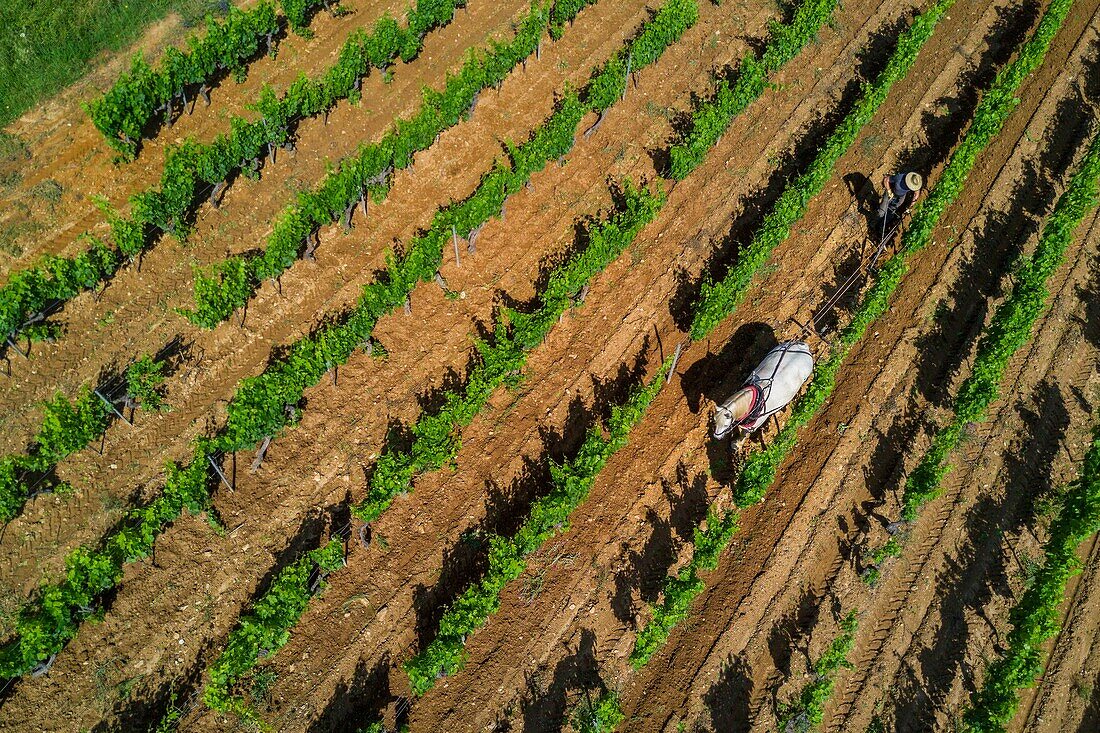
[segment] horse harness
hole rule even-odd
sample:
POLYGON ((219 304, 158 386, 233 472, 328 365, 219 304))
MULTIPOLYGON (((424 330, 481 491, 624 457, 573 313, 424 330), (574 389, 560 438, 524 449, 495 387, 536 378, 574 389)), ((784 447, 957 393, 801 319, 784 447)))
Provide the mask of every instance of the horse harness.
POLYGON ((775 377, 783 363, 784 358, 792 346, 799 342, 791 341, 781 345, 781 354, 769 376, 761 377, 754 372, 746 381, 743 386, 751 390, 752 394, 752 401, 749 411, 736 425, 741 428, 750 425, 766 413, 767 400, 770 396, 773 382, 775 377))

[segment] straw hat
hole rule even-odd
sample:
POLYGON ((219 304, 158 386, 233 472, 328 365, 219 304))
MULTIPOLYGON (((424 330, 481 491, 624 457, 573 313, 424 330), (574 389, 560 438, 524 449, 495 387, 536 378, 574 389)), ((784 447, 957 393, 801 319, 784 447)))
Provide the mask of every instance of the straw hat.
POLYGON ((921 189, 923 182, 923 180, 920 174, 913 172, 905 174, 904 182, 907 188, 911 191, 917 191, 921 189))

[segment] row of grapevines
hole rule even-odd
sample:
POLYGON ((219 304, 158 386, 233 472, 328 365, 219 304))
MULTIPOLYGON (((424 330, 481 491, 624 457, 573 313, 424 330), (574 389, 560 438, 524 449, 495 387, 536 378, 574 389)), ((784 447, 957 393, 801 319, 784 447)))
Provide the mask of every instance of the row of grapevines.
MULTIPOLYGON (((320 380, 327 370, 346 361, 354 351, 369 342, 376 320, 402 306, 417 283, 430 281, 438 269, 445 246, 455 237, 470 238, 488 219, 499 215, 508 196, 522 188, 534 173, 570 150, 585 107, 574 92, 564 95, 555 113, 522 145, 510 148, 509 165, 498 162, 469 197, 437 211, 428 230, 417 236, 406 246, 403 257, 387 257, 387 270, 382 278, 365 286, 355 309, 344 319, 295 344, 285 359, 272 365, 261 375, 244 381, 229 404, 226 425, 217 440, 217 447, 227 452, 251 448, 275 434, 294 419, 293 409, 300 401, 305 389, 320 380)), ((619 90, 626 84, 625 68, 613 60, 604 69, 618 69, 619 90)), ((670 8, 691 6, 684 0, 671 0, 670 8)), ((599 101, 598 105, 611 105, 617 97, 599 101)), ((652 37, 644 32, 637 38, 652 37)))
POLYGON ((338 5, 338 0, 278 0, 281 7, 291 29, 298 34, 307 38, 311 38, 313 34, 308 25, 311 14, 318 6, 323 6, 334 15, 339 15, 342 11, 338 5))
MULTIPOLYGON (((502 384, 513 384, 518 380, 528 352, 540 344, 589 279, 609 265, 658 212, 665 198, 634 187, 628 182, 623 192, 624 210, 589 230, 585 249, 555 269, 540 297, 541 306, 531 314, 508 310, 506 319, 496 324, 491 342, 477 341, 478 363, 469 375, 464 390, 447 392, 442 410, 433 415, 423 415, 410 430, 414 440, 408 450, 384 450, 373 472, 367 498, 352 510, 363 521, 372 521, 388 507, 395 497, 411 490, 414 475, 440 468, 457 453, 460 445, 457 429, 470 423, 487 402, 493 391, 502 384)), ((626 58, 639 58, 638 67, 653 60, 696 21, 698 10, 694 0, 668 0, 639 35, 594 75, 587 89, 584 106, 602 111, 619 99, 626 80, 626 58)), ((576 130, 570 125, 557 126, 562 145, 571 145, 576 130)), ((567 97, 574 109, 572 124, 579 120, 580 105, 574 97, 567 97)), ((437 231, 436 239, 446 235, 437 231)))
POLYGON ((323 546, 307 553, 278 573, 267 590, 248 612, 242 615, 236 627, 230 634, 225 648, 209 668, 209 680, 203 692, 203 701, 211 709, 226 712, 233 712, 245 720, 260 724, 259 717, 244 698, 234 694, 233 686, 255 666, 262 653, 272 654, 289 642, 289 631, 305 611, 311 598, 324 588, 323 577, 344 565, 344 548, 342 539, 335 537, 323 546), (315 567, 320 574, 320 582, 310 587, 315 567))
POLYGON ((133 58, 130 70, 122 75, 104 95, 91 101, 86 108, 94 125, 104 136, 108 144, 129 161, 135 157, 146 126, 156 113, 165 109, 166 119, 172 115, 172 106, 177 98, 185 97, 187 86, 200 85, 203 93, 222 71, 231 71, 239 82, 244 80, 246 61, 256 55, 264 42, 272 52, 272 38, 279 32, 280 24, 274 3, 270 0, 262 0, 248 12, 231 6, 225 21, 217 21, 207 16, 205 37, 191 36, 187 39, 187 52, 171 46, 167 51, 158 69, 152 68, 140 53, 133 58))
POLYGON ((553 271, 546 289, 540 296, 541 306, 531 314, 508 310, 507 317, 495 325, 491 341, 476 341, 478 359, 462 390, 446 392, 442 408, 435 414, 421 416, 411 428, 413 442, 405 451, 387 446, 378 460, 371 478, 367 497, 351 511, 363 521, 373 521, 387 509, 395 498, 411 491, 414 477, 426 472, 440 469, 457 454, 461 444, 459 430, 470 423, 485 406, 495 389, 502 384, 515 385, 521 379, 528 352, 540 344, 563 313, 572 305, 585 284, 615 259, 634 238, 640 229, 654 217, 663 203, 663 197, 632 187, 628 180, 623 195, 626 208, 588 231, 586 248, 553 271))
POLYGON ((199 447, 195 460, 184 469, 170 463, 166 467, 167 477, 164 490, 155 500, 145 507, 129 511, 118 529, 105 539, 99 549, 77 548, 65 558, 65 577, 57 583, 44 583, 37 589, 34 600, 25 605, 17 615, 14 624, 16 638, 0 646, 0 677, 13 678, 25 674, 51 658, 75 635, 81 622, 94 613, 97 600, 120 581, 125 564, 148 556, 158 535, 181 514, 185 507, 196 515, 209 507, 211 498, 204 449, 199 447))
MULTIPOLYGON (((177 506, 179 496, 197 497, 188 505, 207 506, 209 488, 215 477, 212 464, 220 453, 254 448, 266 437, 272 437, 301 416, 298 407, 305 389, 319 382, 328 369, 346 362, 357 349, 370 343, 374 325, 380 317, 401 307, 417 283, 431 281, 442 257, 443 239, 418 237, 402 256, 388 256, 386 273, 378 280, 366 285, 354 309, 293 344, 285 358, 273 362, 264 372, 239 384, 229 405, 226 424, 216 436, 196 439, 192 460, 182 465, 171 463, 167 466, 166 493, 146 510, 158 517, 167 517, 159 524, 145 523, 141 534, 148 544, 143 551, 128 555, 111 550, 116 540, 107 538, 101 551, 77 550, 112 563, 114 581, 75 579, 76 588, 93 587, 106 591, 121 575, 121 563, 146 556, 157 533, 180 513, 169 513, 164 507, 177 506)), ((68 584, 46 584, 20 613, 16 629, 19 638, 0 649, 0 676, 19 676, 59 651, 75 632, 80 620, 87 616, 96 594, 85 596, 67 590, 68 584)), ((446 237, 454 231, 465 237, 500 210, 504 199, 492 200, 502 190, 497 175, 510 169, 499 165, 485 178, 497 181, 497 185, 482 186, 473 196, 437 213, 436 221, 444 223, 446 237)), ((527 170, 527 175, 566 153, 571 146, 561 147, 562 137, 550 126, 534 134, 529 142, 513 150, 512 170, 527 170)), ((563 116, 555 126, 571 118, 563 116)), ((523 178, 511 192, 523 186, 523 178)))
MULTIPOLYGON (((332 358, 342 361, 369 336, 376 318, 401 306, 416 283, 428 281, 440 264, 444 244, 457 235, 465 238, 503 208, 505 198, 523 187, 531 175, 572 149, 576 128, 588 107, 604 111, 618 99, 627 81, 627 66, 617 55, 593 78, 605 80, 602 89, 614 89, 614 93, 583 104, 574 92, 567 93, 550 119, 532 134, 527 144, 509 146, 510 168, 498 163, 469 198, 437 212, 430 229, 409 245, 403 262, 389 259, 390 282, 367 285, 357 311, 372 309, 369 317, 353 313, 348 320, 356 335, 317 340, 322 348, 339 342, 345 348, 332 358), (607 68, 619 77, 617 88, 606 81, 607 68)), ((471 373, 464 393, 450 394, 441 414, 420 420, 414 431, 419 437, 411 452, 420 467, 442 467, 439 450, 455 455, 459 440, 430 441, 428 423, 434 425, 436 438, 453 427, 443 425, 450 420, 463 425, 470 422, 499 384, 514 381, 526 360, 526 352, 538 344, 592 276, 616 258, 663 205, 663 199, 626 183, 621 194, 624 209, 587 232, 587 248, 553 270, 541 296, 543 306, 532 314, 510 313, 510 327, 497 326, 495 344, 477 344, 484 361, 471 373)), ((522 538, 528 553, 553 533, 553 528, 585 495, 609 455, 625 444, 626 434, 660 388, 659 379, 617 410, 608 425, 613 437, 607 440, 595 430, 586 441, 581 458, 553 474, 561 479, 558 490, 539 504, 522 538)), ((287 421, 286 406, 300 401, 300 387, 276 376, 256 390, 242 389, 230 404, 228 423, 215 445, 224 450, 258 443, 265 431, 275 431, 287 421), (270 398, 289 385, 293 395, 270 398), (240 402, 243 393, 256 397, 256 402, 240 402), (256 404, 266 400, 268 409, 256 404)), ((620 55, 635 53, 650 64, 697 19, 697 9, 693 0, 668 0, 620 55)), ((381 498, 375 478, 369 498, 353 510, 356 515, 376 517, 394 496, 381 498)), ((294 350, 287 363, 299 363, 318 380, 333 360, 295 361, 294 350)), ((383 466, 397 467, 398 454, 388 450, 379 461, 374 476, 387 475, 383 466)), ((243 701, 233 699, 235 713, 250 714, 243 701)), ((496 542, 494 556, 499 560, 503 546, 496 542)), ((246 657, 254 661, 255 646, 246 657)), ((221 692, 220 705, 229 705, 221 692)))
MULTIPOLYGON (((903 236, 900 252, 883 265, 853 314, 850 322, 841 332, 827 360, 817 363, 809 388, 797 402, 784 428, 767 449, 750 454, 737 480, 733 498, 738 508, 720 514, 711 509, 704 528, 696 528, 694 556, 678 575, 667 579, 663 602, 653 610, 652 620, 639 634, 630 662, 640 668, 666 639, 672 627, 686 616, 691 602, 706 586, 698 574, 699 569, 713 569, 736 529, 740 509, 758 503, 774 480, 779 466, 796 444, 799 430, 808 423, 832 393, 840 367, 871 324, 886 311, 890 298, 906 271, 906 259, 926 245, 943 211, 958 195, 978 155, 998 133, 1017 102, 1014 95, 1024 78, 1039 65, 1071 5, 1073 0, 1052 0, 1032 38, 1023 46, 1017 58, 999 72, 991 87, 983 94, 972 123, 929 195, 918 203, 910 225, 903 236)), ((925 12, 941 15, 950 3, 945 1, 925 12)))
POLYGON ((0 521, 7 522, 17 515, 25 503, 36 480, 67 456, 83 448, 101 436, 108 427, 110 409, 88 387, 84 387, 73 402, 59 392, 54 398, 43 403, 43 422, 30 448, 25 454, 3 456, 0 460, 0 521))
POLYGON ((613 406, 605 435, 598 425, 590 427, 576 456, 562 465, 550 464, 551 485, 548 493, 532 505, 529 515, 512 537, 494 535, 489 538, 488 568, 481 579, 471 584, 443 614, 436 637, 418 654, 403 665, 414 693, 419 696, 431 689, 439 677, 454 674, 464 665, 466 639, 485 623, 499 608, 501 594, 505 586, 524 572, 528 557, 551 538, 568 530, 570 515, 587 497, 598 476, 612 455, 627 445, 629 435, 665 382, 664 378, 671 364, 670 356, 649 384, 636 387, 624 404, 613 406))
POLYGON ((954 0, 941 0, 916 18, 912 26, 901 36, 894 52, 873 84, 864 86, 861 98, 832 134, 821 146, 810 167, 786 188, 758 229, 752 241, 739 250, 737 262, 720 282, 704 281, 699 299, 695 306, 690 334, 693 340, 699 340, 709 335, 717 325, 730 315, 742 301, 756 274, 777 246, 788 238, 794 224, 804 216, 810 200, 821 191, 832 175, 836 162, 849 149, 860 130, 871 118, 885 99, 893 84, 906 75, 914 62, 918 52, 932 32, 937 22, 954 0))
MULTIPOLYGON (((35 485, 63 459, 99 439, 107 431, 114 412, 105 401, 90 388, 84 387, 72 402, 60 392, 43 404, 43 421, 28 451, 23 454, 0 457, 0 523, 7 523, 20 512, 35 485)), ((161 393, 164 364, 146 356, 134 362, 125 374, 127 403, 150 410, 159 410, 164 405, 161 393)), ((53 491, 64 491, 68 485, 63 483, 52 487, 53 491)))
POLYGON ((769 22, 769 40, 762 54, 758 56, 751 53, 745 55, 732 82, 724 78, 719 80, 713 96, 700 100, 691 114, 690 126, 669 150, 669 175, 676 180, 682 180, 701 163, 706 155, 726 131, 734 118, 746 109, 766 88, 768 77, 780 69, 814 39, 821 26, 828 22, 839 0, 805 0, 796 10, 790 22, 786 24, 776 21, 769 22))
POLYGON ((989 405, 998 397, 1000 384, 1009 360, 1031 337, 1032 328, 1044 309, 1048 295, 1046 283, 1060 265, 1076 228, 1097 202, 1097 185, 1100 174, 1100 133, 1094 138, 1080 166, 1046 222, 1035 253, 1023 262, 1015 275, 1011 293, 996 309, 979 342, 971 373, 961 386, 955 400, 951 422, 936 433, 929 448, 907 479, 903 495, 903 517, 907 520, 915 519, 921 507, 939 494, 942 481, 951 468, 948 457, 961 440, 964 427, 969 423, 985 421, 989 405))
MULTIPOLYGON (((767 215, 726 280, 718 286, 707 286, 696 305, 692 338, 703 338, 723 319, 728 316, 742 299, 756 272, 773 249, 789 235, 791 228, 805 212, 810 198, 820 191, 830 176, 837 160, 853 143, 858 132, 884 100, 891 86, 909 71, 918 53, 954 0, 941 0, 914 19, 912 25, 898 37, 898 45, 875 82, 865 86, 862 98, 824 143, 809 169, 790 184, 767 215)), ((719 557, 736 531, 739 513, 737 509, 721 512, 711 507, 704 526, 696 529, 692 557, 675 576, 667 577, 662 604, 654 607, 651 620, 640 633, 630 657, 634 667, 642 667, 665 641, 672 628, 688 614, 691 602, 706 587, 698 572, 716 568, 719 557)), ((767 449, 750 455, 735 487, 735 502, 739 508, 758 502, 773 478, 779 463, 793 447, 798 429, 810 419, 820 402, 815 401, 824 387, 818 380, 823 372, 820 365, 809 392, 798 404, 780 434, 767 449)))
POLYGON ((814 678, 802 691, 797 698, 786 705, 779 712, 779 729, 785 731, 793 730, 804 731, 816 729, 823 720, 825 703, 834 689, 836 674, 843 668, 851 669, 852 665, 847 658, 854 645, 855 634, 858 627, 858 620, 855 611, 850 611, 840 623, 841 633, 830 645, 825 652, 813 665, 814 678))
POLYGON ((233 116, 229 132, 204 145, 189 139, 169 149, 159 185, 130 197, 131 211, 129 217, 112 209, 103 198, 97 200, 110 228, 109 243, 87 233, 81 236, 91 245, 73 258, 49 256, 30 268, 14 272, 0 291, 0 334, 15 334, 27 327, 35 315, 53 303, 66 300, 109 279, 125 261, 133 261, 165 232, 182 239, 189 231, 188 217, 199 200, 202 184, 213 186, 216 193, 237 171, 256 176, 263 158, 290 141, 296 121, 326 112, 341 99, 358 96, 361 78, 373 68, 386 69, 398 58, 412 58, 419 52, 426 32, 450 23, 456 8, 464 6, 466 0, 423 0, 407 12, 407 25, 403 29, 388 14, 377 21, 372 32, 355 31, 343 45, 336 61, 317 81, 300 76, 281 97, 265 84, 254 107, 261 115, 255 122, 233 116))
MULTIPOLYGON (((414 154, 431 146, 440 134, 470 114, 481 91, 500 84, 513 69, 536 51, 547 26, 556 27, 569 18, 554 14, 548 0, 538 0, 520 24, 510 42, 494 44, 487 50, 471 54, 457 74, 449 76, 442 91, 425 90, 423 103, 418 113, 399 121, 376 143, 364 144, 356 153, 345 158, 314 190, 301 192, 276 220, 262 252, 231 257, 217 264, 211 274, 197 273, 194 285, 195 308, 182 311, 195 325, 212 329, 249 301, 262 281, 277 278, 306 251, 306 243, 321 227, 343 218, 350 224, 352 209, 361 202, 365 208, 368 197, 377 203, 385 199, 390 189, 393 171, 412 166, 414 154)), ((594 0, 573 4, 573 13, 594 0)), ((551 5, 555 11, 561 6, 557 1, 551 5)))
POLYGON ((1037 574, 1010 613, 1012 627, 1005 651, 986 667, 981 688, 971 694, 971 706, 964 714, 965 729, 974 733, 1002 733, 1013 720, 1019 703, 1018 690, 1033 685, 1044 669, 1043 644, 1058 632, 1060 625, 1058 609, 1063 600, 1069 579, 1081 571, 1077 554, 1078 547, 1084 540, 1100 531, 1100 426, 1094 430, 1092 444, 1086 455, 1079 477, 1070 484, 1058 501, 1057 514, 1049 528, 1049 536, 1043 547, 1044 561, 1037 574))

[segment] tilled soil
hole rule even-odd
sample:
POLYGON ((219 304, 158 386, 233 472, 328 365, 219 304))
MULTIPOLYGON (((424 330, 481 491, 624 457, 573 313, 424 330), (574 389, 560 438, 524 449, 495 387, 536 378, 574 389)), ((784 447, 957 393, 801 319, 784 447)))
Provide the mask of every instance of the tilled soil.
MULTIPOLYGON (((170 312, 158 323, 164 331, 162 344, 173 334, 183 334, 187 356, 168 386, 169 414, 153 416, 138 414, 136 431, 118 423, 109 431, 102 455, 88 449, 59 464, 58 476, 76 486, 76 496, 39 496, 7 529, 2 540, 11 575, 18 584, 35 583, 43 566, 59 568, 65 550, 98 537, 115 517, 99 508, 123 508, 135 491, 159 475, 163 461, 188 455, 188 440, 221 418, 217 408, 230 398, 238 381, 261 371, 275 349, 305 335, 326 316, 337 315, 353 303, 361 288, 384 263, 385 252, 429 222, 433 209, 469 192, 501 151, 500 138, 522 138, 550 112, 555 88, 585 79, 593 54, 606 53, 619 42, 611 37, 592 48, 584 39, 571 46, 572 32, 554 46, 553 57, 510 79, 498 92, 483 95, 472 119, 445 133, 434 147, 417 158, 417 166, 444 173, 422 185, 410 185, 424 177, 402 171, 387 202, 372 207, 370 216, 345 235, 339 225, 324 231, 315 262, 299 262, 282 279, 283 297, 268 283, 251 306, 244 330, 234 320, 209 333, 187 327, 182 318, 170 312)), ((512 15, 471 18, 463 30, 477 29, 471 44, 481 44, 487 29, 481 26, 497 19, 505 32, 512 15)), ((61 347, 126 350, 108 340, 96 345, 81 339, 62 339, 61 347)), ((415 109, 419 86, 408 85, 409 109, 415 109)), ((110 362, 118 357, 98 352, 94 358, 110 362)), ((83 370, 94 374, 98 367, 89 359, 83 370)), ((453 29, 473 10, 462 12, 453 29)), ((180 304, 190 301, 189 285, 180 304)), ((305 143, 299 143, 299 156, 305 156, 305 143)), ((486 290, 479 303, 493 296, 486 290)), ((379 135, 386 120, 379 117, 379 135)), ((458 38, 448 41, 461 49, 458 38)), ((397 86, 400 68, 391 87, 397 86)))
MULTIPOLYGON (((682 340, 686 307, 709 257, 725 260, 857 96, 859 79, 874 76, 912 7, 863 0, 848 4, 727 133, 699 170, 673 188, 660 215, 531 355, 522 387, 495 395, 490 408, 464 431, 456 466, 424 477, 373 526, 369 548, 352 541, 347 563, 295 627, 289 645, 260 664, 274 680, 259 703, 265 719, 278 730, 347 730, 381 717, 420 730, 559 729, 569 708, 603 680, 620 691, 629 730, 774 728, 773 705, 801 689, 806 662, 832 640, 838 611, 861 608, 855 672, 842 677, 826 718, 829 730, 863 730, 876 719, 897 730, 940 729, 955 717, 1006 627, 1008 597, 1021 588, 1017 557, 1036 550, 1032 504, 1074 471, 1096 399, 1096 218, 1085 223, 1052 287, 1053 305, 1008 373, 1002 399, 970 439, 940 498, 911 529, 908 555, 888 565, 874 589, 859 580, 864 549, 882 544, 903 477, 937 423, 1016 256, 1029 250, 1078 150, 1086 115, 1073 94, 1093 100, 1098 45, 1095 1, 1073 9, 1041 69, 1020 89, 1021 104, 979 164, 873 333, 853 353, 831 401, 804 433, 764 504, 744 513, 740 532, 687 619, 645 670, 631 674, 625 658, 666 573, 683 559, 693 528, 732 475, 727 453, 708 441, 709 400, 724 397, 773 343, 796 334, 809 314, 860 261, 871 182, 894 168, 917 167, 932 183, 973 108, 976 95, 1034 25, 1040 6, 958 2, 862 135, 736 314, 706 343, 687 349, 671 382, 573 517, 570 530, 539 552, 486 627, 468 640, 466 668, 414 702, 399 665, 431 640, 441 610, 481 569, 480 531, 511 531, 545 486, 545 458, 568 458, 590 423, 682 340)), ((186 700, 243 610, 281 567, 347 520, 341 504, 358 498, 390 428, 408 424, 467 368, 472 336, 486 329, 500 303, 528 300, 548 262, 573 246, 576 220, 609 209, 608 179, 652 180, 678 113, 763 34, 774 7, 729 2, 702 6, 699 22, 631 87, 595 132, 508 202, 505 219, 489 223, 460 267, 447 255, 441 272, 458 300, 430 284, 413 291, 411 313, 384 318, 375 332, 390 354, 385 361, 358 354, 330 380, 307 392, 303 423, 274 442, 260 471, 249 472, 251 456, 239 455, 235 492, 220 487, 215 501, 225 532, 186 516, 159 538, 153 559, 130 566, 101 623, 85 625, 46 675, 8 688, 0 729, 66 730, 138 727, 162 712, 174 690, 186 700)), ((77 543, 95 543, 128 503, 156 491, 161 462, 187 454, 186 440, 214 424, 237 379, 258 372, 272 350, 351 302, 393 241, 405 241, 438 205, 467 194, 508 139, 521 139, 550 112, 555 89, 581 82, 646 16, 646 3, 604 2, 582 13, 565 37, 479 102, 476 112, 400 173, 390 199, 348 233, 324 230, 316 262, 296 264, 283 279, 282 294, 265 284, 244 322, 200 334, 170 312, 190 298, 189 266, 252 247, 295 187, 320 179, 325 164, 381 133, 390 118, 416 108, 417 88, 457 66, 461 49, 505 32, 524 3, 471 4, 385 87, 374 78, 379 109, 342 106, 328 120, 304 123, 297 152, 269 167, 261 181, 235 183, 219 211, 203 209, 186 250, 166 240, 95 299, 82 295, 62 312, 70 333, 4 386, 5 438, 17 447, 33 423, 33 400, 93 378, 101 367, 183 333, 191 346, 169 388, 174 412, 111 429, 102 457, 87 450, 61 466, 79 488, 76 497, 40 497, 3 533, 5 591, 12 606, 77 543)), ((1065 607, 1072 629, 1055 640, 1051 668, 1038 692, 1022 704, 1020 729, 1091 730, 1097 674, 1094 552, 1065 607)), ((216 90, 214 104, 155 139, 125 176, 100 163, 93 169, 136 190, 153 177, 168 134, 213 135, 220 109, 240 109, 262 80, 285 83, 301 69, 319 69, 353 25, 320 16, 314 40, 284 39, 277 61, 257 61, 247 83, 216 90)), ((71 147, 58 130, 44 138, 40 158, 78 178, 71 147)), ((231 722, 195 708, 183 729, 222 730, 231 722)), ((362 5, 352 18, 372 21, 387 4, 362 5)))

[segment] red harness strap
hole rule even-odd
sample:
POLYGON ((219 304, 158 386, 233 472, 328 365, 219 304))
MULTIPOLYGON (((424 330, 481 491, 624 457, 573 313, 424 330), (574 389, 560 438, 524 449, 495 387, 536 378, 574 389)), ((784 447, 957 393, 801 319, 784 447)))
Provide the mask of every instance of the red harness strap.
POLYGON ((738 427, 743 427, 753 422, 758 418, 760 410, 757 409, 764 406, 761 398, 762 392, 761 388, 755 384, 751 384, 746 387, 751 390, 751 401, 746 416, 737 423, 738 427))

